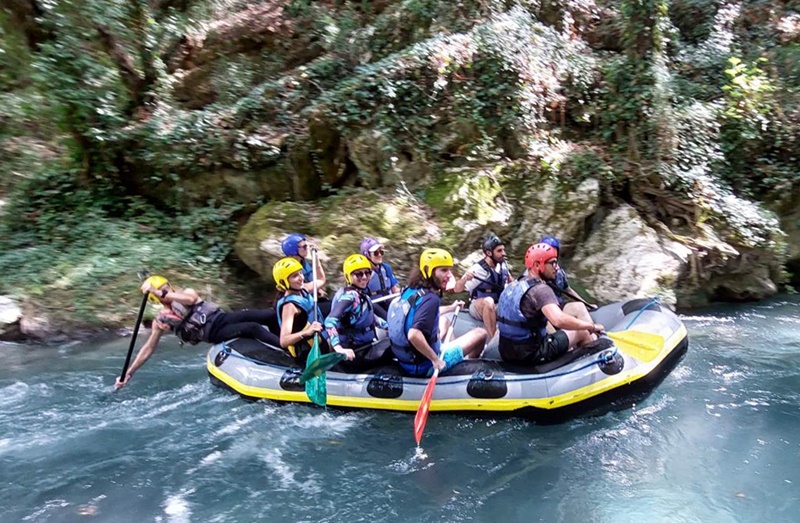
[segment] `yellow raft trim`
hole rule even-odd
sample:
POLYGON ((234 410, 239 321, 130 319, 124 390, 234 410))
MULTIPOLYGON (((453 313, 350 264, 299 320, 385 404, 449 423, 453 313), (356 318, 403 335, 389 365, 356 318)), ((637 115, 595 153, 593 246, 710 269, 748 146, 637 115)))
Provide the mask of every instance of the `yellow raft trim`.
MULTIPOLYGON (((666 342, 658 356, 647 364, 640 364, 630 370, 561 395, 546 398, 508 399, 486 399, 474 398, 438 400, 434 397, 430 407, 430 411, 485 411, 508 412, 528 407, 549 410, 553 410, 577 403, 611 390, 634 382, 647 375, 664 360, 687 335, 686 327, 682 325, 666 342)), ((210 358, 207 358, 207 371, 237 392, 249 397, 291 402, 311 402, 304 392, 266 389, 243 384, 219 370, 210 358)), ((408 400, 366 397, 337 396, 328 394, 327 399, 328 406, 416 412, 419 406, 419 400, 408 400)))

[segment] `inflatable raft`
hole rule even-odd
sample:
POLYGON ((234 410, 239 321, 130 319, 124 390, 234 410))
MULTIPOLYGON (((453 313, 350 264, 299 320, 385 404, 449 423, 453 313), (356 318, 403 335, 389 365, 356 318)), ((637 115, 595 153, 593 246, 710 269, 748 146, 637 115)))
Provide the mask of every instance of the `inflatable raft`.
MULTIPOLYGON (((640 400, 664 379, 688 349, 688 334, 684 325, 674 313, 655 299, 638 299, 605 306, 591 313, 595 322, 603 324, 612 338, 623 338, 617 342, 606 336, 589 345, 573 351, 553 362, 535 367, 510 364, 497 359, 497 336, 485 351, 482 359, 466 360, 439 376, 430 407, 431 412, 460 412, 481 414, 522 416, 541 422, 556 422, 576 416, 626 408, 640 400), (638 338, 646 338, 644 345, 637 344, 638 338), (660 341, 653 347, 653 339, 660 341)), ((298 380, 302 372, 284 352, 254 340, 238 339, 213 346, 207 354, 207 370, 213 384, 233 391, 248 399, 269 399, 282 402, 311 402, 298 380)), ((327 372, 327 405, 333 407, 375 409, 416 412, 428 379, 408 377, 392 359, 387 339, 374 342, 370 352, 374 366, 358 371, 347 370, 340 364, 327 372)), ((456 333, 464 332, 478 323, 463 310, 456 323, 456 333)))

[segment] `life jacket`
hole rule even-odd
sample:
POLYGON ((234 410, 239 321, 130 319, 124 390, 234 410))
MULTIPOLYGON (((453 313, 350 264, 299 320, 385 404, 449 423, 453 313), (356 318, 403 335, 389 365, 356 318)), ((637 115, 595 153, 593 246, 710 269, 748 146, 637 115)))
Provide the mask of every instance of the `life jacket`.
POLYGON ((481 283, 474 289, 470 292, 470 299, 475 299, 487 297, 491 297, 496 304, 505 287, 505 283, 508 278, 508 270, 501 266, 500 273, 489 266, 485 258, 477 262, 488 274, 488 279, 484 280, 476 277, 481 283))
POLYGON ((313 267, 311 263, 306 259, 302 259, 301 262, 303 272, 304 280, 307 283, 313 282, 313 267))
POLYGON ((560 307, 563 307, 565 301, 564 299, 564 295, 569 286, 567 275, 563 269, 559 268, 553 281, 548 282, 548 285, 553 289, 557 299, 560 307))
MULTIPOLYGON (((285 304, 290 303, 294 304, 301 311, 297 319, 300 320, 294 322, 293 327, 297 333, 314 319, 314 300, 312 295, 304 289, 299 294, 293 293, 286 294, 278 300, 276 307, 277 316, 279 327, 282 326, 282 309, 285 304)), ((311 343, 309 340, 305 340, 301 343, 305 346, 301 349, 291 345, 287 348, 292 357, 296 357, 305 349, 310 348, 311 343)), ((321 323, 325 320, 317 306, 316 311, 316 319, 321 323)))
MULTIPOLYGON (((408 339, 408 332, 412 324, 419 300, 429 291, 419 288, 407 288, 402 291, 401 296, 390 304, 387 317, 389 338, 391 342, 394 355, 402 363, 415 365, 425 359, 412 345, 408 339)), ((440 342, 437 340, 432 348, 438 355, 440 342)))
POLYGON ((331 311, 335 310, 338 303, 345 294, 353 296, 351 309, 346 317, 340 318, 342 328, 337 328, 341 344, 345 347, 354 347, 371 343, 375 337, 375 317, 372 303, 366 291, 359 291, 354 285, 338 289, 332 300, 331 311))
POLYGON ((392 285, 386 268, 385 263, 380 263, 373 271, 373 273, 368 283, 367 288, 371 297, 375 298, 385 296, 390 294, 392 285))
POLYGON ((170 302, 169 309, 176 314, 167 314, 159 315, 159 320, 169 326, 182 343, 188 343, 192 345, 196 345, 202 341, 208 341, 209 327, 213 318, 220 311, 220 307, 215 303, 206 301, 202 301, 191 306, 187 306, 177 302, 170 302))
POLYGON ((500 296, 497 309, 497 321, 500 336, 519 344, 531 342, 535 343, 542 339, 546 336, 546 330, 547 320, 541 312, 533 319, 526 318, 521 312, 521 301, 528 290, 537 285, 544 285, 545 283, 538 279, 534 278, 527 279, 523 277, 508 285, 500 296))

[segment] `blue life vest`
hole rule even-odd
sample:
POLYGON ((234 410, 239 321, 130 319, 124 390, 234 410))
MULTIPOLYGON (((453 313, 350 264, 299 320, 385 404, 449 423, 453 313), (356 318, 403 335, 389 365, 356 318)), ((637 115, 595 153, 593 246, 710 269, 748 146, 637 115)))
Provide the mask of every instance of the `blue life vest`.
POLYGON ((546 336, 546 327, 547 321, 545 317, 530 320, 523 315, 521 309, 521 300, 532 286, 545 284, 540 280, 533 278, 529 279, 521 278, 508 285, 500 296, 497 311, 497 323, 500 336, 519 344, 542 339, 546 336))
MULTIPOLYGON (((278 323, 280 327, 282 324, 282 307, 287 303, 291 303, 297 306, 305 316, 307 324, 314 321, 314 303, 313 296, 307 291, 303 289, 299 295, 294 293, 288 294, 279 299, 276 307, 278 323)), ((325 320, 317 307, 317 320, 321 323, 325 320)), ((295 328, 299 325, 295 322, 295 328)), ((306 326, 302 323, 301 328, 306 326)))
POLYGON ((557 272, 554 280, 547 284, 553 289, 557 299, 560 307, 563 307, 565 301, 564 298, 564 293, 569 286, 567 275, 563 269, 559 268, 557 272))
POLYGON ((372 275, 368 283, 367 288, 371 297, 375 298, 385 296, 391 294, 392 283, 385 263, 380 263, 373 271, 372 275))
POLYGON ((488 279, 485 280, 474 277, 481 282, 470 294, 470 299, 475 299, 487 297, 491 297, 496 304, 498 302, 500 295, 503 291, 509 274, 507 269, 501 266, 500 273, 490 267, 484 258, 477 263, 488 273, 488 279))
MULTIPOLYGON (((413 322, 418 303, 427 291, 426 289, 414 288, 406 288, 402 292, 400 297, 392 302, 389 308, 387 317, 388 325, 388 331, 393 353, 401 363, 415 364, 425 359, 411 344, 408 338, 408 332, 413 322)), ((437 340, 432 348, 439 355, 439 344, 437 340)))
MULTIPOLYGON (((331 311, 336 310, 338 303, 347 295, 346 301, 351 302, 349 314, 339 319, 341 326, 336 328, 342 346, 351 348, 371 343, 375 337, 374 323, 375 319, 372 303, 365 291, 360 292, 356 287, 349 286, 338 289, 332 300, 331 311)), ((330 323, 333 318, 329 315, 326 321, 326 325, 330 323)))
POLYGON ((313 267, 311 263, 306 259, 302 259, 301 262, 303 272, 304 280, 307 283, 313 282, 314 278, 313 277, 313 267))

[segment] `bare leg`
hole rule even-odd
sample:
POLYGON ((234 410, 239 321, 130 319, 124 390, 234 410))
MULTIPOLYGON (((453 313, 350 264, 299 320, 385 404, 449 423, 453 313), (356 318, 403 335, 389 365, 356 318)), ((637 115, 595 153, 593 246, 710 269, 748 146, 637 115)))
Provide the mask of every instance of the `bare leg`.
MULTIPOLYGON (((570 348, 582 346, 596 340, 597 336, 585 330, 576 331, 564 330, 570 341, 570 348)), ((585 305, 579 302, 572 302, 564 306, 564 312, 584 321, 592 323, 593 321, 585 305)))
POLYGON ((479 327, 471 330, 454 341, 459 344, 462 349, 465 358, 479 358, 488 339, 487 333, 485 329, 479 327))
POLYGON ((444 339, 448 331, 451 324, 451 319, 450 321, 449 315, 442 314, 439 318, 439 337, 442 342, 445 343, 449 340, 444 339))
POLYGON ((475 307, 475 311, 480 315, 490 340, 493 337, 497 329, 496 324, 496 306, 492 298, 488 297, 476 300, 475 307))

